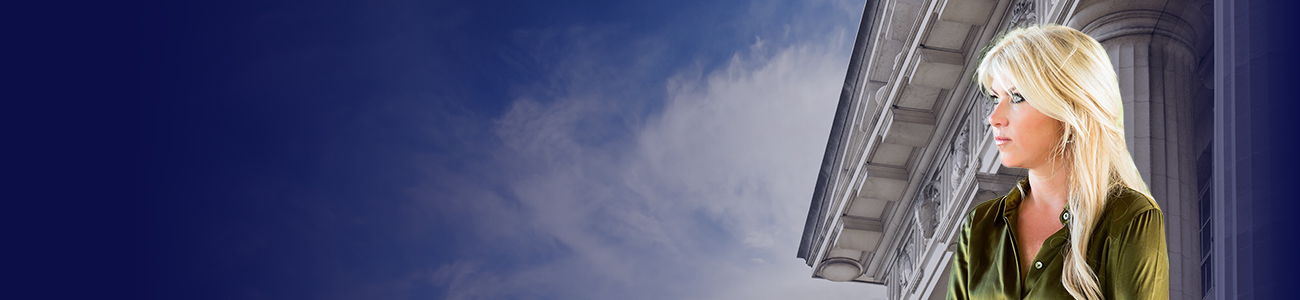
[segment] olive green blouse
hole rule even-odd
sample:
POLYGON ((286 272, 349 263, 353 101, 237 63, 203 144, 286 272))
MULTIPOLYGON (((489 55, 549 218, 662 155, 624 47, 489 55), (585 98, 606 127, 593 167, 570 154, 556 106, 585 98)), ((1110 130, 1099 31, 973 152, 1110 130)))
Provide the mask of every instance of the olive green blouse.
MULTIPOLYGON (((1060 280, 1067 248, 1069 211, 1062 212, 1059 220, 1067 225, 1046 239, 1023 281, 1013 231, 1017 218, 1016 210, 1022 198, 1019 190, 1014 188, 1007 195, 978 204, 968 216, 962 229, 952 262, 947 299, 1072 299, 1060 280)), ((1110 193, 1098 224, 1087 246, 1087 263, 1095 273, 1104 299, 1110 300, 1133 299, 1169 299, 1168 284, 1169 274, 1163 215, 1157 204, 1151 199, 1127 187, 1118 187, 1110 193)), ((1026 193, 1030 192, 1028 177, 1018 183, 1026 193)))

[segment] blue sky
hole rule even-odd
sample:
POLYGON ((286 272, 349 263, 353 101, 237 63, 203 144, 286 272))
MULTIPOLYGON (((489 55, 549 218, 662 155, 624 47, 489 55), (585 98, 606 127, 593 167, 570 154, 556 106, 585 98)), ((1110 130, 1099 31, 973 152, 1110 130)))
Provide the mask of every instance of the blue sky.
POLYGON ((149 188, 144 238, 150 294, 158 298, 235 299, 885 299, 882 287, 816 280, 795 253, 863 4, 859 1, 758 1, 474 1, 447 2, 394 1, 238 2, 209 4, 161 4, 166 15, 144 26, 160 39, 143 47, 159 62, 145 82, 156 85, 157 102, 141 105, 142 173, 149 188))

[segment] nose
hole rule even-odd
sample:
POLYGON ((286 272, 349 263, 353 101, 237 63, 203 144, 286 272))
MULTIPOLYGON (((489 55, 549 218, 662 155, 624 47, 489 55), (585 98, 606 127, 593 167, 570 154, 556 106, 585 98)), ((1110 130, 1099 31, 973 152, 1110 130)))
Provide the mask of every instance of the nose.
POLYGON ((1006 101, 1001 101, 994 104, 992 110, 989 115, 987 120, 990 125, 994 127, 1001 127, 1006 125, 1005 111, 1006 101))

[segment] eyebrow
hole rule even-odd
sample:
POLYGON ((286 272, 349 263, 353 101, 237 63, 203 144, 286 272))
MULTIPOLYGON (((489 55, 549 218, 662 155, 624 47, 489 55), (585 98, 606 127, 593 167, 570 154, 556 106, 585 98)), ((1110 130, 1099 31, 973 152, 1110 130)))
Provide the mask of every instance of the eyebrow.
MULTIPOLYGON (((1018 94, 1018 90, 1014 87, 1010 87, 1003 90, 1003 91, 1009 95, 1012 94, 1018 94)), ((988 91, 990 92, 989 96, 993 98, 999 98, 998 93, 997 93, 991 89, 988 91)))

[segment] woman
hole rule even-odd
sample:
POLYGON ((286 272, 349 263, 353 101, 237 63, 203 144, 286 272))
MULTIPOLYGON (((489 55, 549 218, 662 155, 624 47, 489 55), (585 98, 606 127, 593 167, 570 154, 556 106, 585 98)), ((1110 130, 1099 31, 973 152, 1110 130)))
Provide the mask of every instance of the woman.
POLYGON ((1014 30, 992 45, 977 71, 977 81, 988 93, 995 106, 988 119, 995 136, 1002 165, 1027 169, 1029 175, 1005 196, 978 204, 966 218, 952 264, 947 299, 1168 299, 1168 263, 1162 212, 1153 200, 1125 146, 1122 105, 1116 74, 1101 44, 1079 31, 1063 26, 1040 26, 1014 30))

